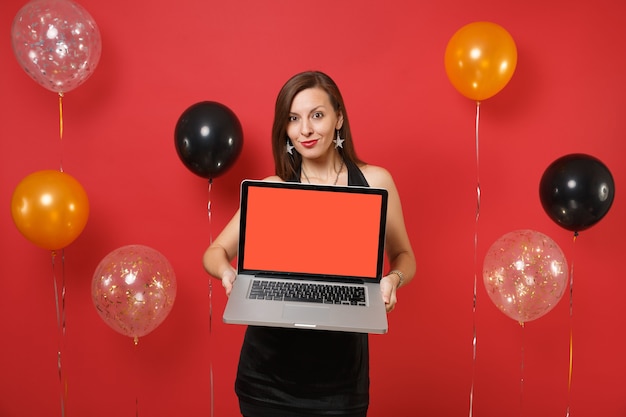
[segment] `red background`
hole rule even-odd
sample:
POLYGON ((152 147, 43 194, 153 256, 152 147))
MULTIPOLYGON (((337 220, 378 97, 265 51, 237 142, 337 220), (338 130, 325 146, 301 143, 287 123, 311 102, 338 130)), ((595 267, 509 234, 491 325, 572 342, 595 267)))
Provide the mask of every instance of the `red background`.
POLYGON ((62 371, 67 381, 66 416, 136 415, 151 416, 237 416, 233 384, 243 327, 220 323, 225 297, 218 283, 211 293, 201 263, 202 252, 235 211, 240 180, 273 174, 269 139, 275 94, 288 77, 301 70, 320 69, 330 74, 343 90, 360 156, 371 163, 387 167, 395 177, 418 262, 417 278, 399 293, 399 304, 390 317, 390 334, 371 337, 371 416, 467 416, 473 389, 473 415, 480 417, 525 415, 538 417, 564 415, 569 405, 572 416, 626 416, 624 377, 626 370, 623 297, 626 286, 621 265, 626 215, 620 188, 625 175, 624 154, 625 39, 624 6, 619 0, 506 2, 489 0, 399 1, 228 1, 180 0, 176 2, 82 0, 102 33, 103 56, 92 78, 65 97, 63 141, 59 140, 57 96, 32 81, 19 66, 11 50, 10 25, 24 1, 4 0, 0 4, 0 257, 0 370, 0 416, 61 415, 57 352, 62 344, 62 371), (566 295, 551 313, 522 327, 496 309, 487 296, 480 277, 483 257, 490 244, 508 231, 534 228, 557 241, 576 270, 573 297, 566 295), (116 333, 99 318, 91 300, 90 281, 98 262, 111 251, 127 244, 143 244, 161 251, 177 271, 178 293, 173 310, 162 325, 134 346, 130 338, 116 333), (64 170, 79 180, 88 193, 92 210, 86 229, 65 251, 65 336, 58 334, 50 253, 29 243, 12 224, 9 199, 18 182, 33 171, 58 168, 62 159, 64 170), (478 161, 475 144, 475 104, 458 93, 447 79, 442 60, 447 42, 458 28, 479 19, 498 23, 510 32, 518 48, 518 66, 508 86, 481 105, 478 161), (573 242, 572 233, 558 227, 544 214, 537 195, 541 173, 556 158, 578 151, 601 159, 613 174, 618 192, 608 216, 573 242), (241 119, 245 136, 244 150, 233 169, 215 180, 210 194, 205 180, 188 172, 176 155, 172 136, 177 119, 189 105, 209 99, 228 105, 241 119), (573 337, 573 366, 571 390, 568 384, 570 330, 573 337), (479 222, 475 222, 477 177, 482 191, 479 222), (478 276, 476 312, 473 308, 474 276, 478 276), (476 360, 472 352, 473 329, 476 333, 476 360), (207 217, 207 199, 212 202, 212 217, 207 217))

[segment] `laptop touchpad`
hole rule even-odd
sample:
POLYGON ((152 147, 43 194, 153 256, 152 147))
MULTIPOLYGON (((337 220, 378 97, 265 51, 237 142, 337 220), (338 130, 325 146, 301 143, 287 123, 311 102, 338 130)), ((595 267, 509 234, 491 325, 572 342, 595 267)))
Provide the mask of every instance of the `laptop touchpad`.
POLYGON ((328 307, 322 306, 305 306, 289 304, 286 304, 283 309, 283 318, 296 323, 311 323, 324 322, 328 321, 330 310, 328 307))

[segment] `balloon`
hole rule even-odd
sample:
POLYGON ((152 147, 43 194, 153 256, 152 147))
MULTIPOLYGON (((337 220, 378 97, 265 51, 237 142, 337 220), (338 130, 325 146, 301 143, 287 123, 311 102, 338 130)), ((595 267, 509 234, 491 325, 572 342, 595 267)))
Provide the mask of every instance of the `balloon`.
POLYGON ((236 115, 227 107, 217 102, 206 101, 194 104, 184 111, 177 123, 175 129, 175 144, 178 155, 185 166, 193 173, 203 178, 212 179, 222 174, 232 166, 242 150, 243 142, 243 134, 241 125, 236 115))
POLYGON ((445 51, 445 69, 449 79, 455 88, 463 95, 473 100, 480 101, 490 98, 503 89, 509 82, 515 70, 517 63, 517 49, 514 41, 510 34, 501 26, 490 22, 474 22, 464 26, 455 33, 449 41, 445 51))
POLYGON ((159 252, 149 247, 141 245, 127 245, 112 251, 101 260, 94 273, 92 281, 92 299, 98 313, 105 323, 118 332, 127 336, 133 337, 137 344, 138 338, 148 334, 160 325, 170 313, 175 299, 177 287, 175 275, 172 267, 166 258, 159 252))
POLYGON ((83 83, 91 76, 99 61, 101 53, 101 40, 98 28, 94 20, 84 8, 69 0, 32 0, 20 9, 14 19, 11 30, 13 50, 19 63, 27 74, 45 88, 54 92, 63 93, 69 92, 83 83))
POLYGON ((540 201, 544 210, 555 223, 567 230, 578 232, 586 229, 596 224, 606 215, 610 208, 614 199, 615 189, 613 178, 607 167, 599 160, 593 156, 582 154, 569 154, 558 159, 548 166, 541 178, 539 190, 540 201))
POLYGON ((491 300, 504 314, 521 323, 534 320, 544 315, 554 308, 562 297, 567 285, 568 269, 566 259, 558 245, 546 235, 532 230, 519 230, 505 234, 492 244, 485 256, 483 267, 483 279, 486 290, 491 300))
POLYGON ((53 170, 44 170, 30 174, 21 181, 15 189, 12 196, 11 207, 12 218, 19 231, 31 242, 45 249, 52 250, 62 249, 74 241, 82 232, 87 222, 89 214, 89 202, 86 192, 78 181, 67 173, 53 170))

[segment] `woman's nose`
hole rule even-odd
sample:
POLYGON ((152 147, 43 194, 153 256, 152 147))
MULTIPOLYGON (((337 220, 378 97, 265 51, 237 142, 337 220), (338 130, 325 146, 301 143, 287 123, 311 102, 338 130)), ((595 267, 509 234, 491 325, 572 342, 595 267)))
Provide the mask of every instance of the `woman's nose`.
POLYGON ((310 121, 309 121, 305 119, 305 120, 302 121, 301 128, 301 133, 303 136, 307 136, 313 133, 312 125, 311 125, 310 121))

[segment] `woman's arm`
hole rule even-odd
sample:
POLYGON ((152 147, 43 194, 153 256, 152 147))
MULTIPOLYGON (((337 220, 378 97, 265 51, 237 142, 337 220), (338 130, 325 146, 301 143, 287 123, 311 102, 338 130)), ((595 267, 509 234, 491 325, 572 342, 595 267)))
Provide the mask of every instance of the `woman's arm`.
POLYGON ((384 188, 388 191, 388 200, 386 234, 386 252, 390 267, 390 271, 399 271, 399 273, 388 273, 381 281, 381 290, 388 312, 394 309, 397 299, 396 290, 401 286, 407 285, 414 277, 416 269, 416 261, 404 221, 403 212, 399 195, 391 174, 384 168, 368 165, 361 168, 371 187, 384 188))
POLYGON ((232 289, 232 285, 236 277, 236 272, 231 263, 237 254, 238 247, 239 221, 240 215, 238 210, 233 217, 219 235, 206 250, 203 256, 203 265, 206 271, 212 276, 222 281, 222 285, 225 289, 227 296, 229 295, 232 289))
MULTIPOLYGON (((233 217, 218 236, 207 249, 203 256, 203 265, 206 271, 212 276, 221 280, 227 296, 230 295, 233 283, 236 278, 236 270, 231 263, 233 259, 237 256, 240 224, 240 212, 238 210, 233 217)), ((282 181, 278 176, 270 176, 263 179, 265 181, 282 181)))

